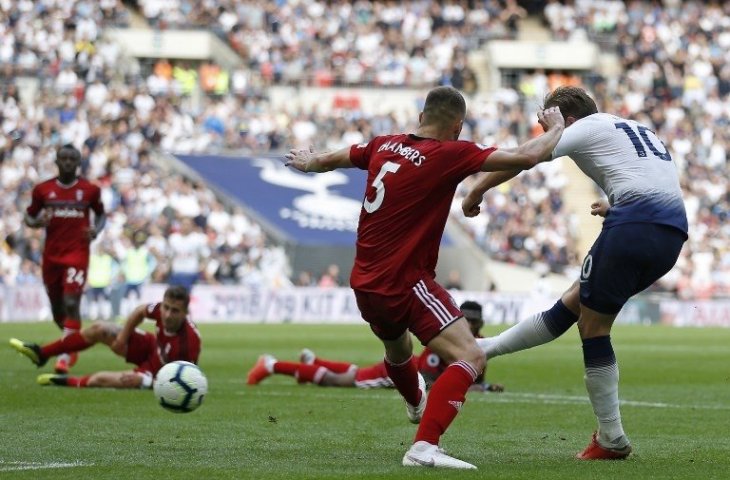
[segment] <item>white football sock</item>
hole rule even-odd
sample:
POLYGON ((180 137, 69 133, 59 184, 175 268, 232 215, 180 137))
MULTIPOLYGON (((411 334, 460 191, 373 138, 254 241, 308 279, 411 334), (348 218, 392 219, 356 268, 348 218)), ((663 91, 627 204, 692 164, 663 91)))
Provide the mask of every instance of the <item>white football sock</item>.
POLYGON ((477 343, 485 353, 488 359, 501 355, 507 354, 534 347, 551 341, 556 338, 547 328, 544 318, 545 312, 541 312, 526 319, 518 323, 494 337, 477 339, 477 343))
POLYGON ((617 362, 609 365, 598 367, 586 367, 584 377, 586 386, 593 409, 598 421, 599 441, 604 447, 621 448, 629 444, 622 426, 619 404, 618 390, 619 374, 617 362))

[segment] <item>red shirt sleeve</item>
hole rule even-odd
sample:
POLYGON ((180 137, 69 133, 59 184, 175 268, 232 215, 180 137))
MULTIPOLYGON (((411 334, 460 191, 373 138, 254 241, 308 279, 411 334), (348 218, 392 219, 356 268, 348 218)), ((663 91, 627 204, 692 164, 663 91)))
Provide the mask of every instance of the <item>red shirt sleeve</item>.
POLYGON ((451 151, 450 155, 459 161, 449 163, 450 171, 444 173, 447 175, 455 175, 458 181, 480 171, 482 166, 485 161, 496 149, 495 147, 488 147, 484 145, 468 141, 454 141, 449 147, 451 151))
POLYGON ((104 206, 101 200, 101 190, 98 186, 94 186, 94 191, 93 189, 90 207, 95 213, 95 214, 100 215, 104 213, 104 206))
POLYGON ((189 358, 185 359, 197 365, 201 349, 201 343, 200 338, 197 332, 194 328, 189 328, 191 330, 187 336, 188 346, 187 350, 189 358))
POLYGON ((32 192, 32 199, 31 204, 27 207, 27 211, 28 215, 35 218, 43 207, 44 205, 44 200, 42 192, 40 190, 39 186, 35 186, 32 192))
POLYGON ((370 158, 376 147, 382 143, 382 137, 376 137, 367 143, 363 143, 351 146, 350 151, 350 161, 357 167, 363 170, 368 170, 370 158))
POLYGON ((161 303, 152 303, 148 304, 145 310, 145 317, 152 319, 156 321, 161 321, 161 303))

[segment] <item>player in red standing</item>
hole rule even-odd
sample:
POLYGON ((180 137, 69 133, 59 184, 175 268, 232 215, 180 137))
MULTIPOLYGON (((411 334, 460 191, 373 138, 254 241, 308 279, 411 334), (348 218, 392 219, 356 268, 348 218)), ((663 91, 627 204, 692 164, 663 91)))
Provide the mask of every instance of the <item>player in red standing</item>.
MULTIPOLYGON (((81 327, 80 307, 81 297, 86 280, 89 260, 89 244, 98 236, 106 221, 100 188, 77 174, 81 159, 80 153, 72 144, 66 144, 58 149, 55 162, 59 171, 58 176, 36 185, 32 192, 32 202, 28 207, 24 218, 26 225, 32 228, 47 228, 42 260, 43 281, 49 298, 54 321, 66 335, 78 332, 81 327), (94 222, 91 226, 90 211, 94 211, 94 222)), ((77 355, 60 355, 54 368, 57 373, 66 373, 76 361, 77 355)))
POLYGON ((528 169, 549 158, 564 129, 564 121, 557 107, 538 112, 538 118, 549 127, 545 133, 514 149, 497 149, 466 141, 458 141, 466 114, 465 99, 453 87, 437 87, 428 93, 416 133, 379 136, 369 142, 331 152, 316 153, 310 150, 292 150, 287 156, 287 165, 303 172, 324 172, 336 169, 357 167, 368 171, 367 188, 359 220, 355 261, 350 280, 361 314, 385 347, 385 363, 388 375, 406 402, 408 417, 415 422, 420 422, 413 444, 402 459, 405 466, 475 469, 475 466, 447 455, 439 447, 440 438, 459 412, 465 400, 465 393, 484 369, 486 362, 464 318, 447 291, 434 281, 439 246, 456 187, 468 176, 478 172, 528 169), (413 348, 409 331, 449 365, 434 383, 426 403, 425 383, 419 374, 412 355, 413 348))
POLYGON ((109 346, 113 352, 138 366, 134 370, 109 372, 104 371, 82 376, 71 376, 59 374, 43 374, 38 377, 38 384, 79 387, 137 388, 150 388, 155 375, 164 364, 178 360, 188 361, 197 364, 201 346, 200 335, 195 325, 188 317, 189 294, 184 286, 171 286, 165 292, 161 303, 139 305, 129 316, 124 326, 102 321, 94 323, 88 327, 42 346, 13 339, 9 340, 11 347, 27 357, 40 368, 48 359, 57 355, 81 351, 97 343, 103 343, 109 346), (156 334, 136 329, 146 317, 155 321, 156 334))

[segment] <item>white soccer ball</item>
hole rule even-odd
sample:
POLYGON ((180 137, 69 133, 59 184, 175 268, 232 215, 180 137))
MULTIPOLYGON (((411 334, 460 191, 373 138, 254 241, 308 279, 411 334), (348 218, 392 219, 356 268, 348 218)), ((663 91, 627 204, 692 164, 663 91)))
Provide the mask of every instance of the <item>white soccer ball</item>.
POLYGON ((158 372, 153 384, 153 389, 156 399, 163 408, 176 413, 185 413, 193 411, 201 405, 208 388, 207 379, 198 366, 192 363, 184 361, 173 361, 163 366, 158 372))

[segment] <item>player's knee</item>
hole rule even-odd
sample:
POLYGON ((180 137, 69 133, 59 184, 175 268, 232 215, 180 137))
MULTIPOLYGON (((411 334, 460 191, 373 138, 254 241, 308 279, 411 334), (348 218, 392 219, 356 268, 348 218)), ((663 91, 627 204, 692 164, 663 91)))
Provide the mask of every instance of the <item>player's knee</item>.
POLYGON ((479 348, 476 342, 474 345, 469 347, 466 351, 464 356, 464 360, 471 365, 480 373, 484 370, 486 363, 486 358, 483 351, 479 348))
POLYGON ((578 327, 581 338, 591 338, 610 335, 611 329, 611 323, 609 322, 601 321, 593 319, 588 319, 581 317, 578 322, 578 327))
POLYGON ((110 331, 110 325, 106 322, 96 321, 89 326, 84 329, 82 333, 84 337, 87 341, 100 341, 106 337, 116 335, 110 331))
POLYGON ((80 302, 78 297, 70 295, 63 296, 63 302, 62 302, 64 310, 67 315, 78 317, 78 311, 80 306, 80 302))

